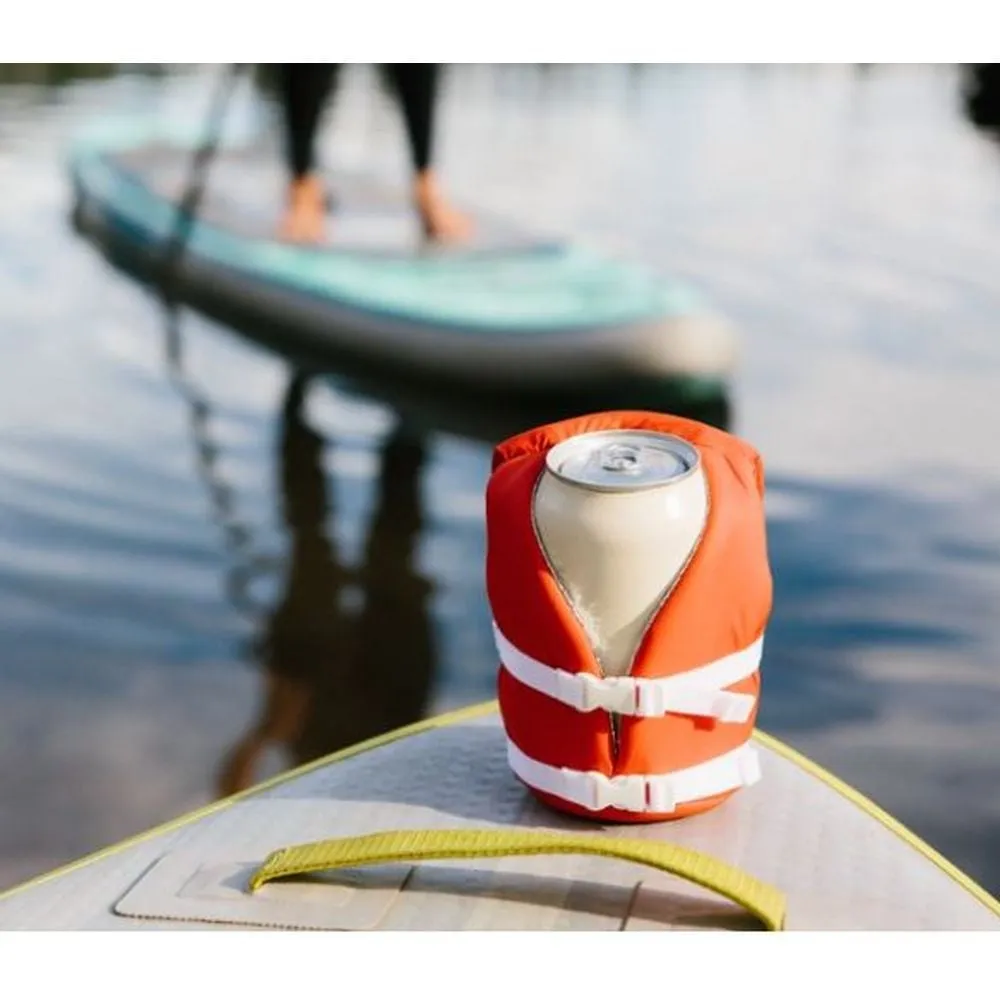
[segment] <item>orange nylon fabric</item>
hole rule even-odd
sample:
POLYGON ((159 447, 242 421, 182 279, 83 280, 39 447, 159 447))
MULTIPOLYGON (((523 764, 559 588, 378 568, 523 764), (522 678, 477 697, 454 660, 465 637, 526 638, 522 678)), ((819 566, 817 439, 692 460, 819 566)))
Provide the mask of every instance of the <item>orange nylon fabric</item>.
MULTIPOLYGON (((633 661, 631 676, 657 679, 680 674, 747 647, 763 634, 772 606, 772 584, 766 548, 763 465, 757 451, 737 437, 693 420, 648 412, 618 411, 591 415, 544 426, 509 439, 496 448, 486 498, 487 544, 487 591, 495 621, 509 640, 525 653, 550 666, 575 673, 601 674, 587 636, 564 596, 535 533, 532 512, 534 490, 544 470, 547 451, 566 438, 596 430, 637 429, 680 436, 698 449, 709 491, 709 507, 704 535, 688 566, 646 632, 633 661)), ((509 738, 528 756, 544 764, 607 775, 664 774, 702 763, 744 744, 752 734, 757 711, 741 724, 672 714, 657 718, 620 717, 617 755, 613 746, 610 714, 602 710, 583 713, 526 686, 501 669, 498 684, 501 715, 509 738)), ((562 810, 605 820, 644 821, 678 818, 711 808, 733 793, 680 805, 673 814, 633 813, 612 809, 595 812, 538 792, 539 798, 562 810)), ((759 672, 727 689, 760 697, 759 672)))

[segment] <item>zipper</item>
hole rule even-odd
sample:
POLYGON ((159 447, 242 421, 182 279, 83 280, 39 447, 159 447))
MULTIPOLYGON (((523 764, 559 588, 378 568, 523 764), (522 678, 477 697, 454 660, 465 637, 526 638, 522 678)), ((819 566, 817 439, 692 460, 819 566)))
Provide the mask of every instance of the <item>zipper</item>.
MULTIPOLYGON (((708 478, 702 467, 701 472, 705 488, 706 500, 705 517, 698 534, 681 567, 661 597, 652 613, 648 617, 638 640, 633 650, 625 676, 632 677, 637 657, 653 624, 658 618, 672 595, 685 576, 705 536, 712 506, 712 497, 708 478)), ((611 714, 612 732, 618 734, 622 716, 618 714, 611 714)), ((613 742, 613 752, 612 761, 616 766, 619 754, 620 740, 616 738, 613 742)))

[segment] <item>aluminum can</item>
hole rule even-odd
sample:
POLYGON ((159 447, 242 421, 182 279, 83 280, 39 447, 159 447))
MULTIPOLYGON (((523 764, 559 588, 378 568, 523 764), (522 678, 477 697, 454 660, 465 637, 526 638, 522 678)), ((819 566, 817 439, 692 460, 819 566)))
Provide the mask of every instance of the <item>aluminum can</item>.
POLYGON ((681 438, 656 432, 621 430, 580 434, 550 449, 533 499, 533 517, 540 543, 556 579, 589 637, 604 675, 627 675, 645 629, 680 577, 703 533, 708 509, 707 489, 697 448, 681 438))

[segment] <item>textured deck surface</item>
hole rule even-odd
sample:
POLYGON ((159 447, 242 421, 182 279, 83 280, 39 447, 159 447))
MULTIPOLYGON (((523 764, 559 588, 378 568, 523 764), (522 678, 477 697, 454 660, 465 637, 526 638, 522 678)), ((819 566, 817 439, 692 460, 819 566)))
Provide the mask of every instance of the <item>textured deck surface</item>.
POLYGON ((498 716, 490 714, 412 735, 300 775, 148 839, 0 899, 0 928, 105 929, 191 929, 276 926, 327 929, 578 929, 615 930, 752 929, 757 924, 736 905, 678 879, 623 862, 591 857, 557 856, 390 866, 269 885, 251 897, 243 889, 248 873, 274 848, 315 840, 408 827, 446 828, 496 826, 580 830, 668 840, 712 855, 782 889, 788 897, 787 929, 1000 929, 1000 917, 920 851, 839 792, 786 757, 762 745, 763 780, 710 813, 672 823, 630 827, 601 827, 563 817, 536 803, 510 773, 498 716))

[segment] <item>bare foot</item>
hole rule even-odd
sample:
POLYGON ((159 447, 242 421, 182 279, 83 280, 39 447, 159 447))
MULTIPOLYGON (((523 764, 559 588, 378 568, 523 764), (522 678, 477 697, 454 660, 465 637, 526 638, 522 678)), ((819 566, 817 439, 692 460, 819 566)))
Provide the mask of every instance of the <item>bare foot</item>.
POLYGON ((474 229, 472 220, 451 206, 440 191, 435 176, 428 170, 418 175, 415 184, 415 201, 425 234, 430 239, 444 243, 460 243, 469 239, 474 229))
POLYGON ((312 243, 322 242, 326 236, 325 218, 327 206, 327 195, 316 175, 309 175, 292 182, 288 188, 287 205, 280 227, 280 238, 293 242, 312 243))

